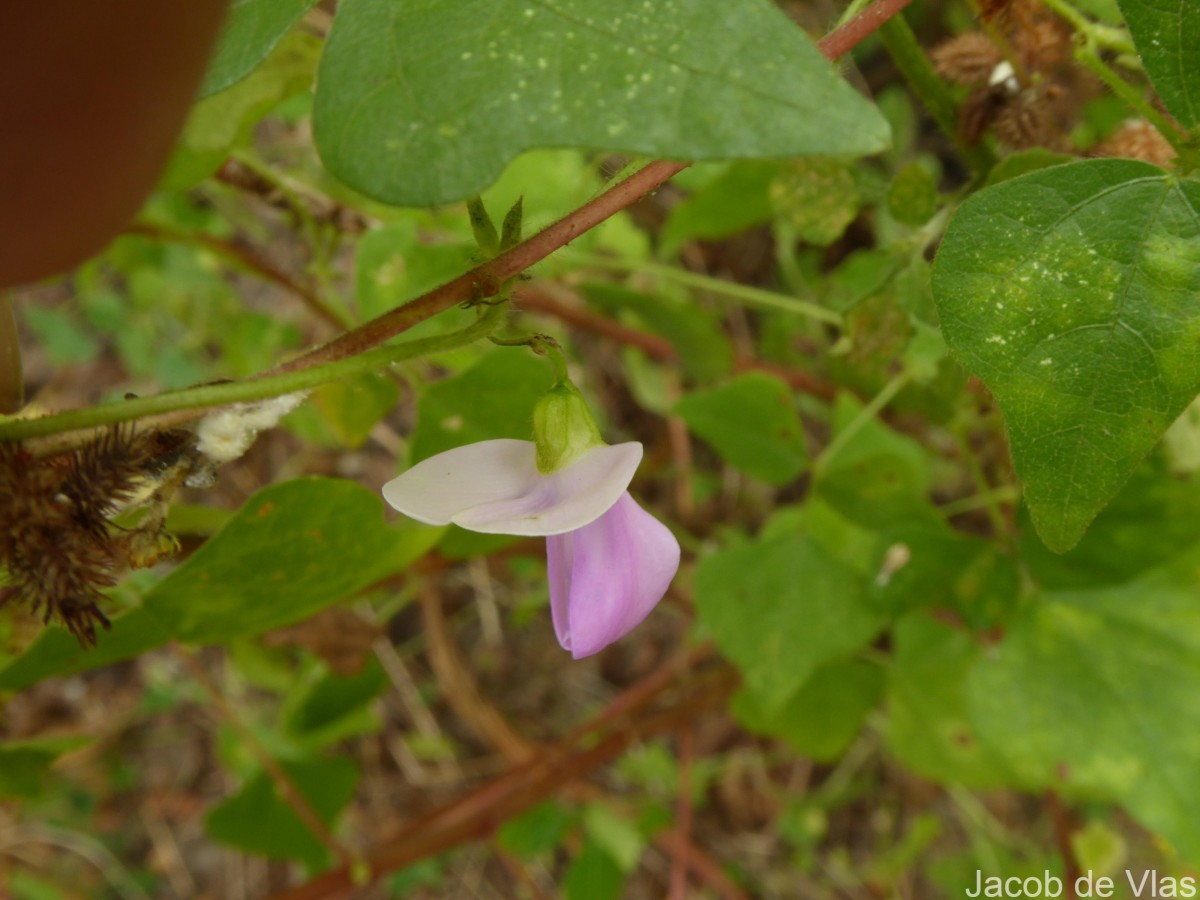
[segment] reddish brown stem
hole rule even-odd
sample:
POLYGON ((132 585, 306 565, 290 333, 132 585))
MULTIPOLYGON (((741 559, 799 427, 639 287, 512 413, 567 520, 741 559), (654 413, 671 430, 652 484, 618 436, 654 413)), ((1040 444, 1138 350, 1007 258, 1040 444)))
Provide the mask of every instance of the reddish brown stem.
POLYGON ((692 778, 693 738, 691 727, 687 727, 678 734, 679 780, 677 790, 678 794, 676 806, 676 825, 675 830, 681 850, 673 863, 668 896, 671 900, 687 900, 687 875, 690 863, 689 856, 693 806, 692 801, 692 778))
POLYGON ((879 0, 843 26, 827 35, 818 42, 818 47, 826 58, 835 60, 856 46, 911 3, 911 0, 879 0))
POLYGON ((605 316, 579 303, 566 303, 553 296, 543 284, 535 283, 519 288, 514 294, 514 298, 521 308, 551 316, 579 329, 601 335, 622 344, 639 349, 655 359, 666 362, 678 361, 678 355, 673 345, 664 338, 623 324, 605 316))
POLYGON ((715 860, 694 844, 683 841, 677 831, 668 831, 662 833, 655 838, 654 844, 678 859, 685 858, 688 866, 692 873, 724 900, 747 900, 747 895, 728 877, 715 860))
POLYGON ((462 302, 489 297, 497 293, 502 283, 514 277, 664 183, 675 174, 688 166, 686 162, 655 161, 512 249, 414 300, 384 314, 278 368, 277 372, 293 371, 354 356, 379 345, 425 320, 462 302))
POLYGON ((1063 860, 1064 874, 1064 900, 1076 900, 1077 894, 1075 886, 1081 870, 1071 839, 1075 826, 1071 812, 1066 808, 1058 794, 1048 790, 1045 796, 1047 808, 1052 821, 1056 842, 1063 860))
MULTIPOLYGON (((686 162, 660 160, 651 163, 516 247, 434 290, 351 331, 279 368, 282 373, 353 356, 379 345, 423 321, 463 301, 492 296, 503 282, 518 275, 550 254, 657 188, 690 164, 686 162)), ((841 28, 822 39, 817 45, 824 56, 832 60, 851 49, 904 8, 912 0, 880 0, 841 28)))
MULTIPOLYGON (((698 680, 682 701, 668 712, 646 716, 597 735, 589 728, 587 740, 567 741, 541 755, 537 760, 507 772, 485 786, 418 820, 376 848, 366 859, 366 865, 375 877, 473 840, 487 836, 500 823, 532 807, 565 784, 611 761, 633 744, 652 736, 680 729, 704 711, 724 702, 736 679, 731 670, 722 667, 706 679, 698 680)), ((342 895, 352 886, 350 868, 343 866, 299 887, 277 895, 275 900, 314 900, 342 895)))
MULTIPOLYGON (((669 713, 632 719, 633 713, 685 677, 690 666, 712 654, 707 646, 661 669, 621 697, 589 723, 575 730, 557 746, 504 774, 483 787, 418 820, 376 848, 367 861, 374 877, 488 834, 497 824, 533 805, 563 785, 612 760, 634 742, 652 735, 686 728, 701 711, 722 702, 737 680, 735 672, 723 667, 711 678, 699 679, 669 713)), ((515 276, 665 182, 688 164, 660 161, 651 164, 519 246, 398 309, 392 311, 281 367, 280 371, 295 370, 352 356, 378 345, 457 303, 493 295, 501 283, 515 276)), ((834 59, 851 49, 907 5, 910 0, 882 0, 818 44, 824 56, 834 59)), ((344 894, 352 885, 349 869, 344 866, 280 896, 276 900, 311 900, 344 894)), ((737 896, 735 888, 725 896, 737 896)))

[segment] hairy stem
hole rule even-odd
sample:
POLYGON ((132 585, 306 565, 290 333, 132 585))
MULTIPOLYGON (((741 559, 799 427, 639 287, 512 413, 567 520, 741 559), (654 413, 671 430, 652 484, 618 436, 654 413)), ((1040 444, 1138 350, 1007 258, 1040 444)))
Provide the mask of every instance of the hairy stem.
POLYGON ((1065 0, 1043 0, 1044 5, 1069 23, 1075 31, 1084 36, 1089 43, 1136 59, 1136 49, 1126 29, 1103 24, 1091 20, 1065 0))
POLYGON ((390 311, 281 367, 280 371, 294 371, 360 354, 386 341, 419 323, 462 302, 496 295, 502 284, 658 187, 687 166, 686 162, 655 161, 651 163, 589 202, 510 250, 395 310, 390 311))
MULTIPOLYGON (((239 402, 255 401, 311 388, 354 375, 377 370, 395 362, 456 348, 473 342, 489 334, 503 317, 504 306, 485 306, 478 320, 466 328, 443 335, 379 347, 348 358, 244 381, 206 385, 147 397, 135 398, 33 419, 16 419, 0 422, 0 441, 20 440, 91 428, 175 412, 197 410, 239 402)), ((38 453, 56 452, 61 448, 53 443, 36 447, 38 453)))
POLYGON ((1187 153, 1186 143, 1179 130, 1148 101, 1142 92, 1126 81, 1111 68, 1100 56, 1093 43, 1089 42, 1075 50, 1075 57, 1101 79, 1117 96, 1154 127, 1176 152, 1183 156, 1187 153))

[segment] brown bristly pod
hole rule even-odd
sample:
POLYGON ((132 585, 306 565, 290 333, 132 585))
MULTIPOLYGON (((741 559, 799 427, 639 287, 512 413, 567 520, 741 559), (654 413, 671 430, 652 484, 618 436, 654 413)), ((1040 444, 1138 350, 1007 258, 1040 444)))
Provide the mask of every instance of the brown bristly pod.
POLYGON ((930 51, 930 57, 938 74, 944 79, 958 85, 973 87, 986 85, 995 68, 1004 57, 988 35, 980 32, 965 32, 940 43, 930 51))
POLYGON ((19 443, 0 444, 0 519, 6 523, 0 534, 0 560, 7 572, 8 585, 0 590, 0 605, 11 602, 27 606, 47 623, 57 620, 84 645, 95 645, 97 625, 107 629, 110 622, 102 610, 103 589, 114 585, 123 568, 150 565, 179 548, 163 526, 170 501, 198 461, 192 432, 179 429, 137 432, 133 426, 111 426, 70 452, 56 457, 34 457, 19 443), (114 525, 112 517, 143 505, 149 509, 139 522, 125 527, 114 525))
POLYGON ((0 542, 0 559, 7 572, 8 584, 0 595, 0 604, 11 602, 26 606, 46 621, 59 620, 83 645, 94 644, 96 626, 108 627, 108 619, 100 609, 101 589, 115 583, 105 530, 79 521, 74 502, 62 493, 64 466, 30 456, 20 444, 0 444, 0 514, 6 523, 0 542))
POLYGON ((994 86, 979 89, 973 92, 967 97, 959 108, 957 129, 959 137, 967 146, 977 145, 987 130, 994 122, 999 112, 1010 98, 1004 90, 994 86))
POLYGON ((1127 158, 1140 160, 1168 168, 1177 155, 1173 147, 1151 123, 1144 119, 1130 119, 1125 122, 1111 135, 1092 149, 1091 154, 1095 156, 1127 158))

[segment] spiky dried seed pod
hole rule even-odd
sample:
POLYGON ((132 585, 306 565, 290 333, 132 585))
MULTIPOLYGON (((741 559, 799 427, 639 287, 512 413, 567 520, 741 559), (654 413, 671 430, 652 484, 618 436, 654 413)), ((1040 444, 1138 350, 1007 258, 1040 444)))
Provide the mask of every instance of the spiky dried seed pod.
POLYGON ((10 585, 0 591, 0 605, 12 601, 29 607, 36 614, 41 612, 44 624, 56 620, 62 623, 82 645, 94 645, 96 641, 96 625, 108 629, 111 624, 98 605, 105 599, 100 589, 115 584, 109 553, 103 542, 85 532, 57 529, 45 522, 24 529, 19 542, 19 553, 6 561, 10 585))
POLYGON ((1176 155, 1174 149, 1154 126, 1144 119, 1131 119, 1123 123, 1119 129, 1091 150, 1092 154, 1098 156, 1136 159, 1162 166, 1170 166, 1176 155))
POLYGON ((977 90, 971 93, 959 108, 957 128, 958 134, 962 141, 969 146, 977 144, 987 130, 994 122, 999 112, 1011 99, 1005 89, 994 86, 977 90))
POLYGON ((997 138, 1009 147, 1018 150, 1045 145, 1052 138, 1045 107, 1034 92, 1027 90, 1003 105, 996 115, 994 127, 997 138))
POLYGON ((1063 148, 1068 127, 1063 106, 1064 91, 1058 84, 1045 83, 1023 90, 998 111, 994 126, 997 137, 1005 144, 1014 149, 1026 149, 1037 146, 1052 148, 1063 148))
POLYGON ((991 74, 1003 58, 1001 52, 987 35, 980 32, 967 32, 944 41, 931 51, 930 55, 936 70, 941 77, 956 84, 973 87, 986 85, 991 74))
POLYGON ((16 601, 43 615, 44 621, 58 620, 84 645, 96 643, 96 626, 109 628, 109 621, 100 608, 102 589, 116 584, 116 572, 128 564, 149 564, 177 547, 162 528, 167 502, 190 470, 194 444, 190 431, 138 432, 118 425, 104 431, 68 455, 35 459, 19 444, 0 444, 0 532, 0 561, 7 573, 8 586, 0 590, 0 605, 16 601), (149 502, 155 506, 142 525, 115 533, 110 517, 128 506, 149 502))
POLYGON ((1013 43, 1025 65, 1029 68, 1043 72, 1066 63, 1073 58, 1072 30, 1064 21, 1048 14, 1045 9, 1040 9, 1026 20, 1024 27, 1014 30, 1013 43))
POLYGON ((143 442, 139 441, 132 429, 118 425, 104 430, 69 456, 65 474, 58 492, 69 501, 76 521, 80 528, 106 534, 108 520, 132 496, 140 473, 149 458, 143 442))

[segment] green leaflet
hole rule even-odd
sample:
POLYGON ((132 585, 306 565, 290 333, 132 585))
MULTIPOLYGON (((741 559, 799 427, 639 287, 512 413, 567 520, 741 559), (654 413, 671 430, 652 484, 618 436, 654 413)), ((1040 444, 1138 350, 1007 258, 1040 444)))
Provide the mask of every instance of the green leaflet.
POLYGON ((866 718, 879 701, 884 679, 882 670, 873 664, 854 659, 834 661, 818 668, 774 715, 765 715, 757 704, 753 693, 744 690, 732 697, 731 710, 742 725, 752 732, 781 738, 803 755, 822 761, 835 761, 850 745, 861 729, 866 718))
POLYGON ((295 33, 280 43, 266 64, 230 89, 200 101, 194 105, 159 185, 159 190, 183 190, 193 187, 218 169, 235 146, 247 140, 258 121, 283 100, 308 89, 321 48, 318 40, 310 35, 295 33))
POLYGON ((79 736, 65 737, 35 738, 0 742, 0 798, 7 800, 17 798, 26 799, 38 797, 52 781, 49 769, 58 757, 87 743, 89 738, 79 736))
POLYGON ((246 76, 260 63, 283 36, 313 4, 315 0, 234 0, 220 35, 199 93, 202 98, 223 90, 246 76))
POLYGON ((1200 550, 1194 547, 1176 561, 1124 586, 1046 594, 1011 625, 1002 643, 980 658, 967 682, 968 711, 983 743, 1001 757, 1023 785, 1084 792, 1122 803, 1139 821, 1171 842, 1182 857, 1195 860, 1200 850, 1200 735, 1191 725, 1200 715, 1200 605, 1195 601, 1200 572, 1200 550))
POLYGON ((1186 127, 1200 126, 1200 6, 1188 0, 1117 0, 1129 28, 1145 69, 1161 99, 1174 117, 1186 127))
POLYGON ((1014 776, 1004 765, 1002 756, 980 741, 977 730, 968 718, 967 677, 986 650, 974 635, 946 624, 922 611, 900 619, 892 631, 893 657, 888 671, 886 735, 888 750, 917 773, 942 783, 989 787, 1011 784, 1014 776))
POLYGON ((762 373, 745 373, 722 385, 689 394, 676 404, 675 411, 687 423, 688 428, 708 443, 732 466, 772 485, 785 485, 797 477, 807 461, 805 440, 789 387, 778 379, 762 373))
POLYGON ((757 710, 766 718, 778 712, 821 664, 846 656, 868 643, 882 625, 881 618, 865 602, 863 585, 857 574, 806 537, 786 536, 737 545, 706 558, 697 569, 695 594, 698 613, 722 652, 740 669, 757 710))
POLYGON ((964 203, 941 245, 933 275, 934 295, 946 341, 967 367, 988 385, 1005 415, 1014 461, 1035 528, 1048 547, 1060 553, 1070 549, 1200 387, 1200 184, 1169 175, 1154 166, 1130 161, 1094 160, 1046 169, 988 188, 964 203))
POLYGON ((845 83, 802 33, 766 0, 681 0, 652 4, 637 0, 462 0, 346 0, 339 7, 320 70, 314 113, 314 136, 326 166, 348 184, 376 198, 399 205, 434 205, 471 197, 496 178, 507 160, 532 147, 575 146, 691 159, 744 158, 820 154, 865 155, 887 147, 889 128, 879 112, 845 83))
MULTIPOLYGON (((210 811, 205 823, 206 831, 215 839, 241 850, 277 859, 297 859, 303 861, 310 872, 320 870, 328 861, 329 851, 283 798, 270 778, 260 771, 246 783, 240 792, 226 799, 210 811)), ((357 764, 344 757, 302 757, 294 760, 281 760, 280 765, 316 814, 327 826, 332 823, 342 808, 352 800, 359 774, 357 764)))

